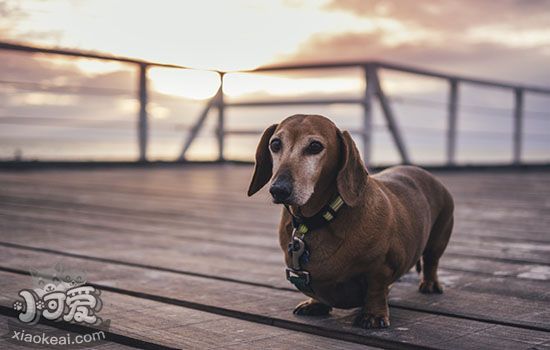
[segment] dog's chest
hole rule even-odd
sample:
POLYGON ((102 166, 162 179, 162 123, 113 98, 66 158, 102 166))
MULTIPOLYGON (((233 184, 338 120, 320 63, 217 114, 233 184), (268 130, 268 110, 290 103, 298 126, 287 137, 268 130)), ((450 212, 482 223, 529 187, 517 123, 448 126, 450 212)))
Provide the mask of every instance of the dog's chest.
MULTIPOLYGON (((342 240, 336 239, 316 239, 311 236, 306 236, 304 239, 307 247, 309 257, 307 262, 300 267, 310 274, 312 291, 304 291, 305 294, 334 307, 345 308, 360 306, 364 299, 365 291, 364 285, 358 276, 354 268, 358 264, 352 264, 350 259, 345 258, 350 256, 341 251, 346 249, 342 240)), ((292 256, 285 250, 285 258, 287 266, 291 266, 292 262, 292 256)), ((286 241, 289 243, 290 239, 286 241)))
MULTIPOLYGON (((334 233, 323 230, 319 230, 305 235, 302 239, 305 244, 304 258, 300 259, 301 264, 301 268, 309 272, 312 278, 317 281, 342 281, 349 278, 349 266, 352 266, 351 261, 351 255, 345 252, 346 248, 344 240, 337 237, 334 233)), ((291 241, 291 235, 287 234, 281 244, 285 254, 285 262, 288 267, 292 267, 292 255, 287 247, 291 241)))

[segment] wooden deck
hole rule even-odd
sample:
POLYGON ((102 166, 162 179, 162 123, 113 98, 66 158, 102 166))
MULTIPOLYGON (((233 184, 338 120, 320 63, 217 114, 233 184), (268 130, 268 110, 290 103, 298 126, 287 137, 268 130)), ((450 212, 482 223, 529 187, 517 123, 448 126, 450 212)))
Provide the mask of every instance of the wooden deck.
MULTIPOLYGON (((454 194, 456 203, 456 226, 452 240, 442 261, 440 276, 446 288, 444 295, 423 295, 417 292, 418 278, 414 272, 407 275, 392 288, 390 302, 392 326, 388 329, 367 331, 351 327, 353 310, 337 310, 329 317, 308 318, 295 316, 290 311, 304 297, 284 279, 282 254, 277 245, 276 229, 281 209, 271 204, 265 191, 255 198, 247 198, 245 193, 252 168, 240 165, 191 165, 179 168, 82 170, 0 171, 0 334, 5 333, 7 319, 13 316, 12 305, 20 289, 30 287, 29 267, 48 268, 59 262, 87 270, 87 279, 102 291, 103 308, 99 314, 103 319, 110 319, 109 342, 100 349, 133 348, 287 348, 291 349, 364 348, 520 349, 550 349, 550 170, 441 172, 436 174, 454 194)), ((0 339, 0 349, 15 347, 0 339)), ((66 326, 48 324, 45 328, 66 326)))

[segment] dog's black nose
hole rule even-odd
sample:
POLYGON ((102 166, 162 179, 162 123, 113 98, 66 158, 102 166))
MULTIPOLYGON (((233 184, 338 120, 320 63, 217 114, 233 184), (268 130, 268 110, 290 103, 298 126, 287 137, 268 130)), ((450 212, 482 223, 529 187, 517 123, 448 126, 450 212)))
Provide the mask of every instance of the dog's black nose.
POLYGON ((284 203, 288 200, 292 193, 292 184, 290 179, 286 176, 281 176, 270 186, 270 192, 273 198, 275 203, 284 203))

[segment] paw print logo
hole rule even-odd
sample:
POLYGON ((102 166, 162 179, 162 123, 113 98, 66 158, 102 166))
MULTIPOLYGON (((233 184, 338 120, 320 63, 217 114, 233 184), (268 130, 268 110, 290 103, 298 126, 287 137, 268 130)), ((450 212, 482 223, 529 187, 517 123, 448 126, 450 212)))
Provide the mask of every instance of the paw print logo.
POLYGON ((21 301, 17 301, 15 302, 14 302, 13 306, 14 310, 19 311, 21 311, 23 309, 23 305, 21 301))
POLYGON ((36 303, 36 306, 37 310, 43 310, 45 306, 44 302, 42 300, 38 300, 36 303))
POLYGON ((51 284, 48 284, 43 288, 46 293, 52 292, 56 290, 56 286, 55 285, 50 283, 51 284))

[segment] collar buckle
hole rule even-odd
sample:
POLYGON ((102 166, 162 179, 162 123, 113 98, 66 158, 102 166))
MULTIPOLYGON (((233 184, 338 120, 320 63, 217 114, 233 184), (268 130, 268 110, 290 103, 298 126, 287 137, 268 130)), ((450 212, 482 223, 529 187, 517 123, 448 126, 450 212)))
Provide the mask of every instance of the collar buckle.
POLYGON ((295 270, 291 268, 286 268, 286 277, 288 281, 289 281, 300 289, 300 287, 304 287, 309 285, 310 281, 310 273, 304 270, 295 270))

